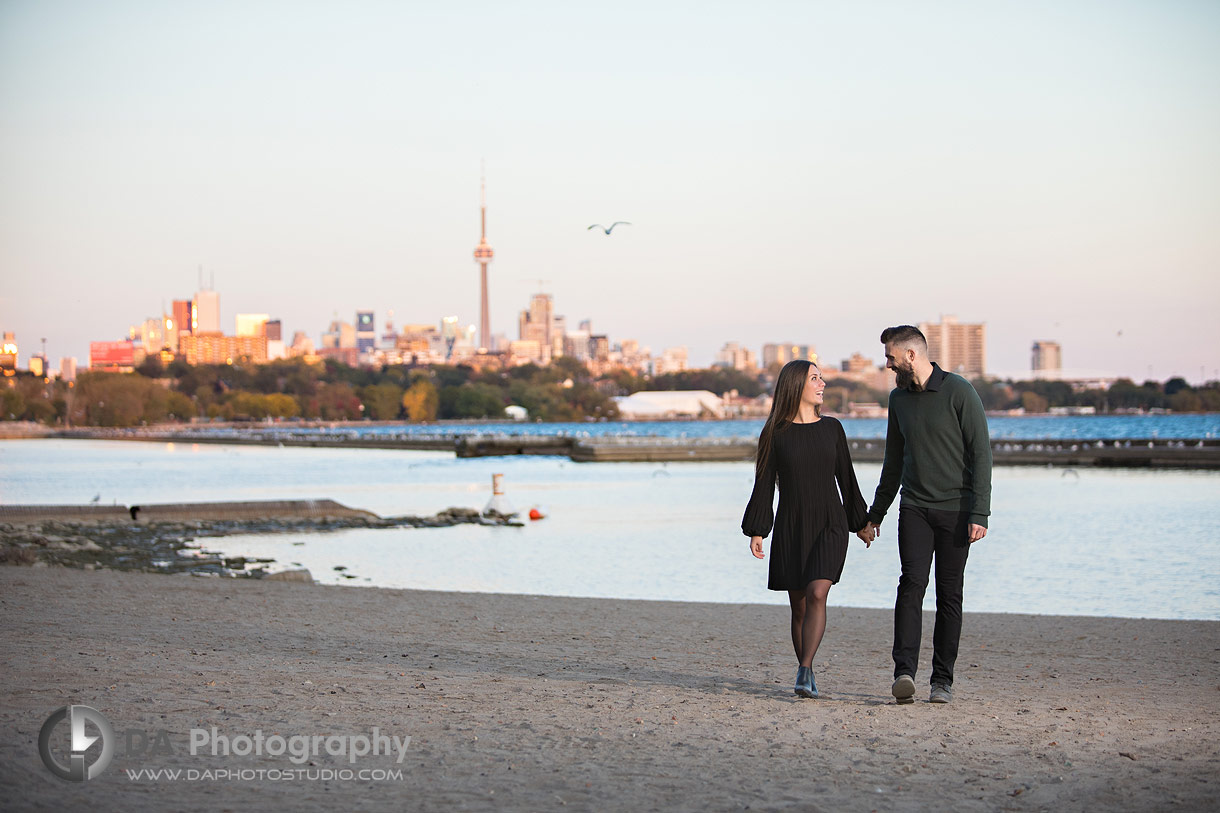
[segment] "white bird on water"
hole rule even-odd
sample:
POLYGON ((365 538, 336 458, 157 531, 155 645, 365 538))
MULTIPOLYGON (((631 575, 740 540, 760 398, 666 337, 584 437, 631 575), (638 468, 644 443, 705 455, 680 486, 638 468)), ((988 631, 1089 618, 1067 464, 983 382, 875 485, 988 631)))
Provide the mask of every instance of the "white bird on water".
POLYGON ((633 225, 629 222, 625 221, 616 221, 607 228, 601 224, 593 224, 587 227, 587 230, 591 230, 594 228, 601 228, 608 236, 617 225, 633 225))

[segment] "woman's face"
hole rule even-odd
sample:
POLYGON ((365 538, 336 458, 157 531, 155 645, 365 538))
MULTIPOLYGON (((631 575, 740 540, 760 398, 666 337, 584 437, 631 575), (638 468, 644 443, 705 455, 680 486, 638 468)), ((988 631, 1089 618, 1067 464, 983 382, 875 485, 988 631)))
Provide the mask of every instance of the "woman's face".
POLYGON ((808 404, 815 406, 821 406, 823 403, 823 398, 825 387, 825 383, 821 376, 820 371, 816 365, 811 365, 802 394, 802 402, 808 404))

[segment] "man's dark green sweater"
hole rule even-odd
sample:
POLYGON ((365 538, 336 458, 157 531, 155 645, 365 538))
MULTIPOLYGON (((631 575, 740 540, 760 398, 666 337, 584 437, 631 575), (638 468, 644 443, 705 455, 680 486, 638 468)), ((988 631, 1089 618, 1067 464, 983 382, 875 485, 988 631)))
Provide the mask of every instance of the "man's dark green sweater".
POLYGON ((902 484, 901 504, 935 509, 969 512, 969 522, 987 527, 990 508, 992 456, 986 417, 981 400, 971 384, 962 377, 945 371, 933 362, 933 370, 921 391, 895 389, 890 393, 887 436, 882 474, 868 520, 879 525, 902 484))

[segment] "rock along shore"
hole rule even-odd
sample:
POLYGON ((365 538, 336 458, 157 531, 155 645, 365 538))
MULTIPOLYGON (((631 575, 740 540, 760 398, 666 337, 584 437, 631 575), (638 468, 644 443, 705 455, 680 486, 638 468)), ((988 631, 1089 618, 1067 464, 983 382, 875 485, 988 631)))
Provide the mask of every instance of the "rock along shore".
POLYGON ((449 508, 431 517, 401 516, 384 518, 328 500, 301 500, 148 505, 144 506, 78 506, 70 505, 0 506, 0 564, 50 566, 252 578, 275 576, 268 567, 274 560, 232 557, 204 548, 197 540, 240 534, 318 533, 358 528, 447 527, 464 524, 522 527, 516 516, 465 508, 449 508))

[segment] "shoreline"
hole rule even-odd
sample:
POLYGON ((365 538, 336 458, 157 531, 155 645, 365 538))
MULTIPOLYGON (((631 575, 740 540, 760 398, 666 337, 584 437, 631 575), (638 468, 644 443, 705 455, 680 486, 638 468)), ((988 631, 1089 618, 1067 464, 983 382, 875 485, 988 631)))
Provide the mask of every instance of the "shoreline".
MULTIPOLYGON (((891 612, 831 607, 827 635, 814 666, 823 699, 798 701, 790 692, 793 667, 785 607, 525 596, 391 589, 353 591, 329 586, 54 569, 0 568, 0 603, 8 633, 0 639, 6 701, 0 709, 0 790, 15 808, 204 809, 264 807, 273 799, 293 809, 649 809, 992 810, 1211 810, 1220 759, 1217 663, 1220 623, 966 613, 953 704, 937 707, 926 702, 931 615, 927 613, 916 704, 898 707, 889 696, 891 612), (123 768, 275 769, 295 767, 283 757, 190 755, 186 746, 189 731, 214 727, 226 735, 368 733, 372 728, 412 737, 400 781, 131 781, 123 768), (175 753, 129 755, 121 743, 110 768, 94 782, 72 783, 52 778, 37 756, 38 730, 49 713, 67 702, 93 707, 117 730, 165 730, 175 753)), ((321 755, 314 768, 348 768, 347 757, 321 755)), ((364 767, 394 767, 394 761, 367 757, 364 767)))
MULTIPOLYGON (((223 579, 289 581, 310 584, 315 588, 336 589, 358 588, 362 590, 443 594, 476 600, 483 597, 515 599, 640 603, 721 607, 766 608, 770 610, 787 607, 781 603, 713 601, 673 598, 602 596, 549 593, 516 593, 497 591, 486 592, 438 587, 399 587, 355 581, 355 576, 349 576, 353 581, 330 584, 313 580, 308 569, 288 569, 273 571, 260 575, 239 575, 201 572, 195 573, 182 570, 168 572, 109 567, 79 567, 69 564, 19 565, 0 563, 0 568, 39 570, 79 570, 83 572, 131 573, 161 577, 187 576, 201 579, 206 583, 215 581, 217 576, 223 579)), ((1126 616, 1093 614, 1037 613, 988 610, 965 614, 1015 619, 1089 620, 1093 621, 1220 624, 1220 619, 1191 617, 1181 618, 1158 616, 1126 616)), ((892 606, 874 607, 846 604, 836 604, 832 601, 828 605, 829 609, 849 612, 893 614, 892 606)), ((251 564, 272 563, 277 560, 238 557, 251 564)), ((199 549, 215 557, 230 558, 223 551, 213 552, 199 549)), ((931 616, 934 611, 924 609, 925 615, 931 616)), ((1220 642, 1220 625, 1216 632, 1220 642)), ((1220 667, 1216 677, 1220 680, 1220 667)), ((1220 692, 1220 681, 1216 690, 1220 692)))

